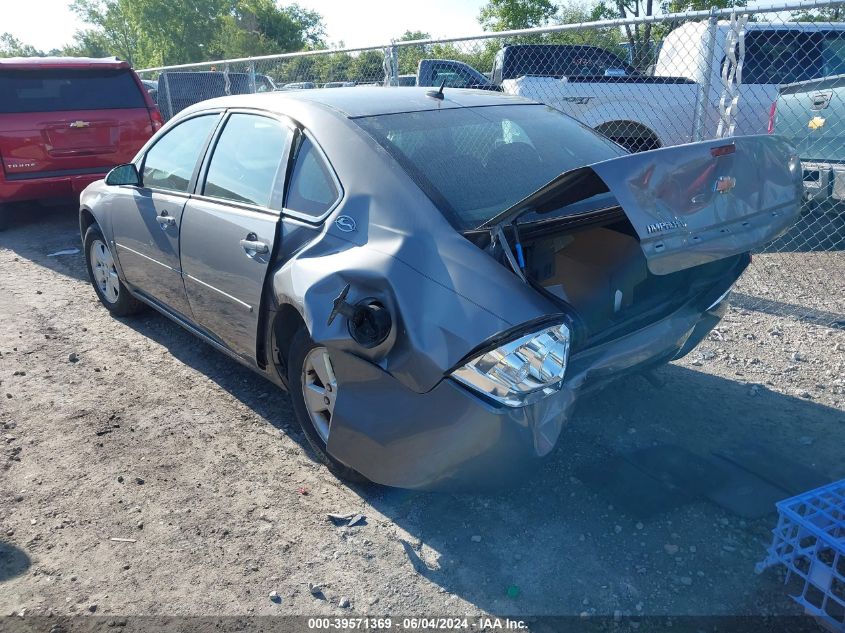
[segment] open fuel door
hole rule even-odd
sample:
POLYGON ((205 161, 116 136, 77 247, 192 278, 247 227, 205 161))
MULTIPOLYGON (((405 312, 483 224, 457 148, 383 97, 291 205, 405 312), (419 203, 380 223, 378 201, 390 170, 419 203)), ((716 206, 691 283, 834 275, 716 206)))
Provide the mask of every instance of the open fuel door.
POLYGON ((799 160, 792 147, 780 138, 772 136, 747 136, 703 142, 628 155, 566 172, 485 224, 482 228, 491 228, 513 222, 526 213, 550 213, 602 193, 610 192, 636 231, 650 271, 655 274, 667 274, 759 248, 785 232, 799 218, 802 195, 802 178, 799 160))

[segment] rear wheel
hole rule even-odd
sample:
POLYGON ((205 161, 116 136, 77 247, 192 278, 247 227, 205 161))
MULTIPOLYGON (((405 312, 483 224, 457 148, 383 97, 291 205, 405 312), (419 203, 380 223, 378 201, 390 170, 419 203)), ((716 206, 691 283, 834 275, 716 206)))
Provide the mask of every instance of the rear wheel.
POLYGON ((301 327, 292 339, 287 361, 288 384, 295 414, 302 429, 317 458, 327 466, 332 473, 344 480, 357 483, 368 481, 364 476, 335 459, 328 453, 327 449, 339 387, 334 371, 329 350, 313 342, 305 329, 301 327))
POLYGON ((0 204, 0 231, 4 231, 9 225, 9 218, 10 210, 8 205, 0 204))
POLYGON ((100 230, 95 224, 86 229, 84 244, 86 263, 90 280, 101 303, 113 314, 117 316, 128 316, 140 312, 146 306, 130 294, 119 277, 115 264, 114 258, 105 238, 100 230))

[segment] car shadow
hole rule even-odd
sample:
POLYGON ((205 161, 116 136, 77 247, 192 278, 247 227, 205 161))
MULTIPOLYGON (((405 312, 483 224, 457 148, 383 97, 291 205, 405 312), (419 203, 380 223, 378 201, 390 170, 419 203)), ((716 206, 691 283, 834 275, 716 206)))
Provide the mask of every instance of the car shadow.
POLYGON ((0 248, 6 248, 23 258, 65 276, 83 281, 88 280, 79 231, 78 202, 71 202, 49 205, 30 203, 14 205, 10 211, 10 223, 6 230, 0 232, 0 248))
POLYGON ((31 566, 31 561, 28 555, 22 550, 12 544, 0 541, 0 584, 22 574, 31 566))
MULTIPOLYGON (((792 494, 769 484, 774 472, 752 474, 752 478, 722 480, 721 497, 698 494, 669 494, 660 469, 628 480, 621 469, 621 486, 605 485, 620 461, 655 449, 671 456, 672 476, 706 488, 709 473, 697 468, 701 460, 724 461, 725 455, 742 466, 743 453, 730 457, 737 447, 752 446, 779 470, 809 475, 799 481, 828 481, 845 476, 840 447, 845 443, 845 413, 805 398, 794 397, 673 363, 656 371, 654 381, 633 375, 583 400, 539 473, 510 489, 495 493, 423 493, 371 485, 349 487, 367 504, 394 524, 410 570, 439 587, 444 597, 457 596, 486 612, 505 615, 614 614, 757 614, 764 610, 796 615, 801 612, 788 598, 776 573, 755 574, 754 565, 764 558, 775 522, 774 501, 792 494), (754 485, 771 496, 761 517, 744 511, 748 496, 758 496, 754 485), (610 475, 591 482, 585 473, 597 469, 610 475)), ((308 451, 307 443, 293 418, 288 396, 210 347, 155 313, 125 323, 166 347, 180 361, 202 373, 273 426, 283 430, 308 451)), ((367 525, 337 529, 361 531, 367 525)))

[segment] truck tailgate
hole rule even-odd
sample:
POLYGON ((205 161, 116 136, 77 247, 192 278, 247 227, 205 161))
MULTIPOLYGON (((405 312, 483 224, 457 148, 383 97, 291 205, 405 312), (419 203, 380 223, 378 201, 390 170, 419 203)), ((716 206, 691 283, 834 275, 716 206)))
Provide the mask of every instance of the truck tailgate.
POLYGON ((803 160, 816 160, 834 163, 845 163, 845 74, 832 77, 793 84, 782 87, 778 98, 774 131, 794 145, 803 160))

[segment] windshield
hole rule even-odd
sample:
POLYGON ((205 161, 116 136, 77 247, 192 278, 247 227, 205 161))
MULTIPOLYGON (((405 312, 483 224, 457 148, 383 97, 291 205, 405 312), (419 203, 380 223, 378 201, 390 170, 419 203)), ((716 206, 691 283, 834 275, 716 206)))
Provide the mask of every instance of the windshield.
POLYGON ((548 106, 527 104, 448 109, 357 118, 356 122, 372 135, 400 164, 458 230, 474 229, 566 171, 625 154, 621 148, 571 118, 548 106))

